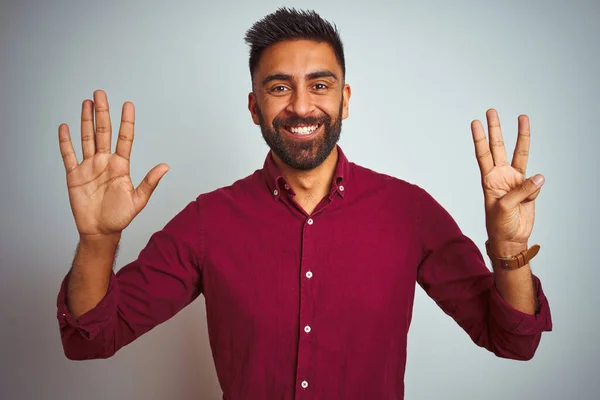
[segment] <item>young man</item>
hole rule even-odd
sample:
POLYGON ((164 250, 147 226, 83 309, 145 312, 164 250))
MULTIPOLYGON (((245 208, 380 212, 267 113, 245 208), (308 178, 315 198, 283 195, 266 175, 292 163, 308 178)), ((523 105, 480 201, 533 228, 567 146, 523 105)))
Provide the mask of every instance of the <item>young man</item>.
POLYGON ((248 32, 252 86, 248 108, 270 149, 262 169, 231 185, 197 197, 150 239, 138 258, 114 273, 112 268, 121 233, 145 205, 168 167, 162 163, 151 170, 138 188, 133 187, 129 174, 129 158, 133 137, 134 107, 125 102, 115 153, 111 153, 111 126, 106 95, 98 90, 82 107, 83 162, 76 160, 67 125, 59 126, 60 149, 65 163, 70 200, 80 238, 73 266, 65 278, 58 297, 58 317, 65 355, 71 359, 106 358, 157 325, 162 324, 202 294, 205 298, 209 336, 218 378, 226 399, 402 399, 408 334, 416 283, 481 346, 501 357, 523 360, 533 357, 543 332, 551 329, 550 310, 538 279, 531 272, 529 263, 539 246, 527 247, 534 220, 534 201, 544 180, 541 176, 525 179, 529 138, 528 117, 519 116, 519 136, 511 164, 506 158, 497 113, 488 110, 489 142, 479 120, 471 124, 485 198, 488 255, 494 268, 490 272, 475 244, 461 232, 449 214, 422 188, 399 179, 386 176, 350 162, 337 144, 343 119, 347 118, 351 89, 345 81, 345 63, 342 43, 335 28, 315 13, 281 9, 256 23, 248 32))

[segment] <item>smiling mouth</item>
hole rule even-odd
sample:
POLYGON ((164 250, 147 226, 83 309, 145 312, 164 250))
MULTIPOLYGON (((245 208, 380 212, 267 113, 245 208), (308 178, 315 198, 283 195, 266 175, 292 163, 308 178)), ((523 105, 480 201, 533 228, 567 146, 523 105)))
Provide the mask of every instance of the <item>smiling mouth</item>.
POLYGON ((314 133, 321 125, 322 124, 315 124, 309 125, 301 124, 303 125, 286 126, 284 127, 287 131, 296 136, 308 136, 314 133))

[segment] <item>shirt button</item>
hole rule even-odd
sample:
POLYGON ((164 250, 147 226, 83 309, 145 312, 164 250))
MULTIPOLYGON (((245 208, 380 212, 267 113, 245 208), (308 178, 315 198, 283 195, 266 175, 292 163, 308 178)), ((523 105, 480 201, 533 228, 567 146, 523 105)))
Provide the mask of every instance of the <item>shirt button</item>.
POLYGON ((344 186, 340 185, 342 186, 339 186, 339 190, 342 191, 344 191, 344 186))
POLYGON ((312 278, 313 275, 311 271, 307 271, 309 272, 306 272, 306 276, 308 279, 312 278))
POLYGON ((311 329, 311 328, 310 326, 306 326, 304 329, 306 333, 310 333, 311 329))
POLYGON ((307 222, 309 225, 312 225, 313 223, 314 222, 312 218, 309 218, 307 222))
POLYGON ((278 194, 278 190, 274 190, 273 193, 276 197, 278 194))
POLYGON ((302 388, 306 388, 308 387, 308 383, 307 381, 303 381, 301 384, 302 388))

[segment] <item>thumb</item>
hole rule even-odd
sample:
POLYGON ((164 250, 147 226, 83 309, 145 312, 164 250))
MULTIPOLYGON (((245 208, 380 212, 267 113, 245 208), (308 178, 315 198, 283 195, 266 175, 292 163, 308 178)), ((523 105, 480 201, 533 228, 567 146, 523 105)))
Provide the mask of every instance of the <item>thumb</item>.
POLYGON ((538 188, 535 192, 527 197, 524 202, 529 202, 535 200, 540 193, 541 189, 542 188, 538 188))
POLYGON ((162 177, 168 172, 169 168, 168 164, 159 164, 150 170, 136 189, 133 194, 133 200, 135 208, 138 213, 145 207, 149 199, 162 177))
POLYGON ((538 195, 546 179, 540 173, 528 179, 505 195, 501 200, 504 207, 509 209, 516 207, 521 203, 525 201, 533 201, 538 195))

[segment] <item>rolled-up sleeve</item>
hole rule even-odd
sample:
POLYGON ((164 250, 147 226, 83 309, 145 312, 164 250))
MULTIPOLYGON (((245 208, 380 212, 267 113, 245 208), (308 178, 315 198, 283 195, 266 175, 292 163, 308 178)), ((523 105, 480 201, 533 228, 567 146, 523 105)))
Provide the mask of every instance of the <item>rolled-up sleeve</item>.
POLYGON ((535 294, 537 298, 537 308, 535 314, 526 314, 514 308, 508 303, 504 299, 494 285, 491 290, 490 301, 490 312, 493 317, 492 322, 496 325, 498 329, 517 335, 534 335, 546 331, 552 331, 552 322, 549 304, 547 299, 544 293, 540 279, 536 276, 532 275, 534 282, 535 290, 535 294))
POLYGON ((116 275, 112 271, 107 292, 103 299, 97 305, 97 306, 86 313, 75 319, 66 306, 67 294, 67 287, 70 276, 70 271, 64 278, 60 288, 57 300, 57 317, 60 323, 61 330, 67 327, 73 327, 81 334, 88 339, 93 339, 102 328, 108 321, 111 316, 115 314, 117 303, 117 296, 115 288, 116 282, 116 275))
POLYGON ((487 349, 499 357, 520 360, 527 360, 533 357, 538 347, 543 332, 552 330, 550 307, 538 277, 533 275, 538 308, 533 315, 526 314, 514 308, 503 299, 496 287, 493 274, 485 264, 482 254, 474 243, 463 234, 448 212, 425 191, 420 191, 417 219, 422 256, 418 272, 418 283, 443 311, 454 319, 465 331, 477 345, 487 349))
POLYGON ((63 349, 66 357, 75 360, 103 358, 111 357, 121 348, 173 316, 200 295, 202 291, 201 266, 203 251, 202 230, 197 201, 190 203, 159 231, 154 233, 147 244, 136 259, 115 272, 111 272, 107 293, 96 306, 78 318, 74 318, 67 308, 68 285, 70 272, 63 279, 57 298, 57 316, 63 349))

